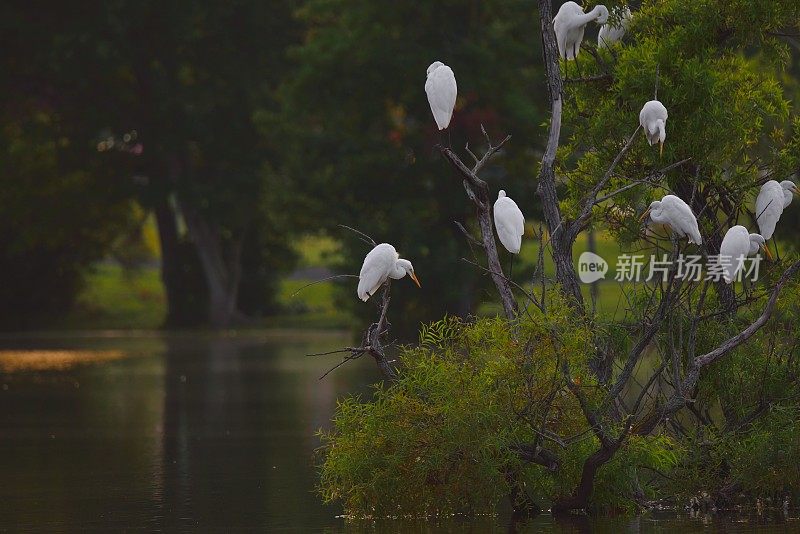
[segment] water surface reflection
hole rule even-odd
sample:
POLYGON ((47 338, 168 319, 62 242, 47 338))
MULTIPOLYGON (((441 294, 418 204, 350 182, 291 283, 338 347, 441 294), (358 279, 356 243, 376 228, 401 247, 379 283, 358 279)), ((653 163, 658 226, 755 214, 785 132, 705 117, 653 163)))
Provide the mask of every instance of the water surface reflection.
POLYGON ((346 345, 350 340, 338 334, 320 333, 277 334, 253 332, 239 335, 97 335, 0 340, 0 530, 56 530, 141 528, 175 530, 227 530, 237 527, 264 531, 389 532, 641 532, 699 531, 713 527, 727 531, 751 531, 760 523, 759 531, 783 531, 788 526, 782 516, 747 519, 656 517, 555 520, 543 515, 528 524, 509 526, 506 517, 424 522, 416 521, 344 522, 337 508, 322 505, 314 491, 316 481, 313 454, 318 442, 314 432, 329 423, 337 398, 349 392, 369 392, 368 385, 378 377, 367 358, 348 364, 319 382, 318 376, 338 361, 335 356, 311 359, 305 355, 346 345))

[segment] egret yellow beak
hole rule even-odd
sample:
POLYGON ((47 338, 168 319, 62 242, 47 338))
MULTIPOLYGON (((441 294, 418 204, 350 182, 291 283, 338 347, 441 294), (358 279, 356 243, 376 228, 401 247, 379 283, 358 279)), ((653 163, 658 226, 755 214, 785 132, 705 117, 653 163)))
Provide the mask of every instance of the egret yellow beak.
POLYGON ((796 187, 795 186, 792 190, 792 193, 795 195, 800 196, 800 189, 799 189, 796 187))
POLYGON ((421 285, 417 277, 414 272, 409 273, 409 274, 411 278, 420 289, 421 287, 421 285))
POLYGON ((762 247, 767 257, 770 261, 773 261, 774 260, 773 256, 770 251, 766 244, 765 243, 762 247))
POLYGON ((659 143, 660 147, 660 157, 663 157, 663 149, 664 143, 662 142, 659 143))
POLYGON ((642 215, 639 219, 640 222, 645 220, 649 215, 651 211, 649 207, 642 215))

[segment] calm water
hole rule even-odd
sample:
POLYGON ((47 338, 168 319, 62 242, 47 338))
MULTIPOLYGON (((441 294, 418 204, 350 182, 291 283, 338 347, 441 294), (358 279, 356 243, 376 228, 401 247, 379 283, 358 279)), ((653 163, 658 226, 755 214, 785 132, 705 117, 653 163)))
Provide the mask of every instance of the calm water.
POLYGON ((800 523, 777 514, 751 520, 660 516, 594 520, 578 517, 566 522, 543 515, 525 526, 510 527, 505 516, 470 521, 418 522, 348 522, 338 517, 339 509, 322 505, 314 492, 316 431, 328 424, 338 397, 353 391, 369 392, 368 384, 378 378, 369 360, 352 362, 319 382, 318 376, 338 361, 336 356, 309 357, 305 354, 339 348, 351 340, 334 334, 250 334, 235 336, 175 335, 45 337, 34 339, 0 338, 0 530, 117 530, 124 529, 169 530, 235 530, 318 532, 560 532, 787 531, 800 523))

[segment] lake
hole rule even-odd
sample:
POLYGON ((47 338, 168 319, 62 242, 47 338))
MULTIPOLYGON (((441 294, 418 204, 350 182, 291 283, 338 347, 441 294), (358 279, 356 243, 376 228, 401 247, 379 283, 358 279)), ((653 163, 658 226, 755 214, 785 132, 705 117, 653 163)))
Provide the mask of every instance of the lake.
POLYGON ((0 338, 0 530, 234 530, 318 532, 656 532, 688 531, 779 532, 800 527, 796 514, 771 513, 750 518, 664 513, 638 517, 589 519, 581 516, 557 520, 545 514, 524 525, 509 525, 507 511, 496 518, 458 519, 442 521, 346 521, 337 507, 323 505, 315 492, 317 430, 328 425, 338 398, 354 391, 369 394, 369 384, 378 378, 373 362, 365 357, 341 367, 322 380, 317 378, 340 360, 336 355, 310 358, 307 354, 339 348, 352 342, 346 335, 321 332, 251 332, 221 335, 99 332, 87 334, 58 334, 0 338))

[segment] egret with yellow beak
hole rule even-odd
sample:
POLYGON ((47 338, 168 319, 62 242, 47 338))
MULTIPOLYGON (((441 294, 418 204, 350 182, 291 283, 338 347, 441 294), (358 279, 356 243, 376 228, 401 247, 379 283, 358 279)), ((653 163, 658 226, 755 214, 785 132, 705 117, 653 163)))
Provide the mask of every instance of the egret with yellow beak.
POLYGON ((412 279, 417 286, 421 287, 411 262, 405 259, 401 259, 393 246, 387 243, 381 243, 376 246, 366 255, 360 272, 357 293, 359 298, 365 302, 378 291, 381 286, 389 279, 401 279, 407 275, 412 279))

